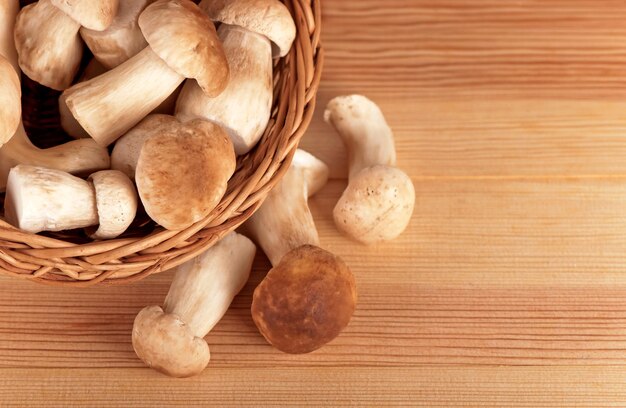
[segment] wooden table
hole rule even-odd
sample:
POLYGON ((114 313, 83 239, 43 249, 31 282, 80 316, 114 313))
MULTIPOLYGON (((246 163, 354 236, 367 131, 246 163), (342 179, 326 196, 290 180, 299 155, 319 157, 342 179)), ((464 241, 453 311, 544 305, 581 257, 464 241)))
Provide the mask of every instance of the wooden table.
POLYGON ((209 405, 277 405, 520 406, 626 406, 626 3, 620 0, 324 0, 324 35, 328 58, 316 119, 302 146, 330 163, 334 180, 311 203, 325 247, 345 258, 357 276, 360 301, 356 315, 346 332, 329 346, 308 356, 287 356, 269 347, 257 332, 249 314, 252 291, 269 267, 266 259, 259 257, 251 281, 208 339, 212 352, 212 364, 200 378, 174 381, 143 367, 132 352, 130 333, 134 316, 143 306, 162 303, 171 275, 166 273, 129 287, 63 291, 5 278, 0 279, 0 406, 31 403, 50 406, 209 405), (366 249, 340 236, 332 225, 331 210, 346 183, 345 151, 337 137, 320 119, 324 104, 334 95, 359 92, 380 103, 396 133, 400 166, 407 170, 416 184, 417 202, 412 224, 400 240, 366 249))

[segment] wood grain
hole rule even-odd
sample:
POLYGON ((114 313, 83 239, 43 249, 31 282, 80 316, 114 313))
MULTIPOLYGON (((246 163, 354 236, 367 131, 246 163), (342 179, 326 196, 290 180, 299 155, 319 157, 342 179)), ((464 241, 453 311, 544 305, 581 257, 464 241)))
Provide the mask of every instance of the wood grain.
POLYGON ((328 59, 315 120, 302 146, 331 164, 333 181, 310 203, 325 247, 343 257, 356 274, 360 298, 354 319, 343 335, 320 351, 304 356, 283 355, 266 344, 248 315, 252 292, 270 266, 259 254, 251 280, 207 340, 212 350, 212 364, 199 378, 174 381, 143 367, 132 351, 130 332, 135 314, 144 306, 163 302, 171 274, 158 275, 136 285, 79 290, 51 288, 0 277, 0 406, 44 405, 49 406, 253 406, 450 406, 503 407, 626 406, 626 129, 626 4, 620 0, 438 0, 324 0, 324 37, 328 59), (413 177, 417 193, 416 211, 408 231, 394 243, 364 248, 339 235, 332 223, 332 208, 346 184, 345 152, 338 138, 322 120, 323 106, 334 95, 363 92, 379 102, 396 134, 399 164, 413 177))

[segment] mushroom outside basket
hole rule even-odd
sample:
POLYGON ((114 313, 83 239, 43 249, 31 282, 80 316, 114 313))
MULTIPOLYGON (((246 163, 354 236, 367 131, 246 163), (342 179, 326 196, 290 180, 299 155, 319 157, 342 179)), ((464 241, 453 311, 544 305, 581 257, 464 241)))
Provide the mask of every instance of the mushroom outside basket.
MULTIPOLYGON (((0 219, 0 273, 17 277, 55 285, 86 286, 102 283, 119 284, 134 282, 153 274, 171 269, 202 253, 249 218, 259 207, 268 193, 282 177, 288 168, 300 140, 309 125, 313 115, 323 62, 323 52, 320 45, 320 0, 283 0, 293 16, 297 29, 296 39, 289 55, 274 62, 274 103, 270 122, 260 142, 251 152, 238 158, 236 172, 229 183, 227 192, 221 202, 209 216, 187 229, 180 231, 166 231, 144 216, 140 216, 127 232, 118 239, 103 241, 92 241, 82 231, 67 231, 59 233, 31 234, 19 230, 0 219)), ((59 93, 40 87, 23 76, 23 120, 33 143, 46 147, 64 137, 58 123, 57 101, 59 93)), ((21 1, 22 7, 33 1, 21 1)))

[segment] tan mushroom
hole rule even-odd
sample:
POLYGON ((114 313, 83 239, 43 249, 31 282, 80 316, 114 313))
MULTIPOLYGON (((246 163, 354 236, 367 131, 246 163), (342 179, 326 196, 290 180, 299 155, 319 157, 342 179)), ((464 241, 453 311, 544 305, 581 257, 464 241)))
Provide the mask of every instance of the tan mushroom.
MULTIPOLYGON (((109 168, 110 163, 108 151, 91 140, 75 141, 51 148, 45 149, 39 149, 31 143, 21 122, 12 138, 0 148, 0 191, 4 191, 10 169, 16 165, 23 164, 41 166, 60 170, 74 174, 87 175, 98 170, 109 168)), ((11 30, 8 26, 0 25, 0 54, 10 57, 9 62, 19 71, 14 43, 9 40, 12 36, 11 30)), ((17 1, 0 0, 0 23, 8 23, 14 21, 18 6, 17 1)))
POLYGON ((19 73, 21 71, 19 67, 17 53, 14 42, 14 30, 16 17, 20 10, 20 4, 19 0, 0 0, 0 55, 4 56, 14 67, 15 72, 19 73))
POLYGON ((308 153, 298 150, 290 168, 281 181, 269 194, 263 205, 247 222, 246 227, 267 255, 273 266, 267 276, 256 289, 253 296, 252 317, 259 330, 269 343, 280 350, 289 353, 306 353, 314 351, 336 338, 348 324, 355 309, 356 301, 356 287, 353 275, 341 259, 319 247, 319 239, 312 215, 308 207, 307 199, 324 185, 328 176, 328 169, 326 165, 308 153))
POLYGON ((149 366, 172 377, 188 377, 199 374, 208 365, 210 358, 210 349, 204 338, 223 317, 236 294, 241 291, 248 279, 256 251, 254 244, 244 236, 232 232, 200 256, 191 260, 179 267, 175 274, 163 309, 158 306, 150 306, 143 309, 136 317, 132 333, 132 343, 137 356, 149 366))
POLYGON ((245 154, 255 146, 263 134, 270 118, 273 95, 273 77, 272 44, 274 44, 277 55, 286 55, 292 44, 295 37, 295 25, 286 5, 276 0, 259 0, 251 1, 243 0, 225 1, 203 0, 199 6, 215 21, 223 22, 218 31, 231 69, 231 78, 227 87, 223 93, 213 98, 205 94, 195 81, 187 81, 177 103, 177 115, 184 120, 202 118, 216 122, 227 129, 238 155, 245 154))
POLYGON ((19 9, 19 0, 0 0, 0 115, 0 146, 7 142, 17 130, 21 119, 21 95, 20 80, 18 74, 20 71, 16 63, 17 57, 13 43, 13 39, 12 30, 17 13, 19 9))
POLYGON ((349 184, 334 209, 333 215, 337 228, 347 235, 365 244, 370 244, 392 240, 399 236, 409 224, 415 204, 415 192, 413 184, 409 176, 396 167, 396 154, 393 135, 379 107, 361 94, 336 98, 330 101, 325 111, 325 120, 333 126, 341 137, 348 151, 350 166, 349 184))
POLYGON ((208 95, 217 96, 226 86, 229 74, 228 64, 214 27, 206 15, 191 0, 159 0, 146 8, 139 18, 139 25, 149 45, 137 55, 114 69, 93 79, 76 85, 66 90, 61 98, 76 119, 89 135, 102 145, 107 146, 119 138, 139 122, 175 91, 185 78, 194 78, 208 95))
POLYGON ((235 171, 236 161, 233 147, 225 131, 217 125, 203 120, 196 120, 182 124, 174 117, 163 115, 156 115, 152 121, 147 121, 146 129, 153 129, 155 133, 143 143, 137 163, 135 178, 141 200, 148 215, 156 222, 168 230, 182 230, 203 219, 218 205, 226 190, 228 181, 235 171))
POLYGON ((28 232, 35 233, 43 231, 60 231, 100 225, 96 233, 97 237, 114 238, 127 230, 120 225, 129 226, 136 211, 137 200, 132 183, 121 173, 114 177, 109 171, 106 175, 96 173, 91 180, 95 180, 97 184, 78 178, 62 171, 27 165, 18 165, 10 170, 4 207, 6 220, 16 227, 28 232), (126 212, 119 214, 120 220, 110 214, 117 211, 122 207, 126 212))
POLYGON ((148 5, 154 2, 154 0, 124 0, 120 2, 118 11, 110 26, 106 29, 102 31, 93 30, 83 27, 80 31, 81 36, 98 61, 108 70, 116 67, 136 55, 141 51, 148 46, 139 26, 138 22, 139 16, 148 5))
POLYGON ((0 142, 0 146, 4 145, 15 133, 21 121, 21 95, 20 80, 12 65, 4 56, 0 54, 0 142))
POLYGON ((24 73, 33 80, 48 87, 58 90, 63 90, 70 86, 77 73, 83 53, 83 44, 80 38, 79 31, 82 25, 97 30, 102 30, 108 27, 117 11, 118 0, 41 0, 25 7, 20 12, 16 21, 14 37, 19 57, 19 64, 24 73))

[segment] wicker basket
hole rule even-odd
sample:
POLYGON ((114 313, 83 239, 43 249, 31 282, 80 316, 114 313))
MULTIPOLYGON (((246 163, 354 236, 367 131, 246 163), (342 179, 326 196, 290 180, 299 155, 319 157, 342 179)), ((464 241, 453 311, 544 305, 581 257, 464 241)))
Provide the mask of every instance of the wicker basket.
MULTIPOLYGON (((86 237, 83 231, 74 231, 36 235, 20 231, 0 219, 0 273, 44 283, 58 285, 87 286, 102 283, 123 284, 137 281, 150 275, 173 268, 200 254, 248 219, 261 204, 268 193, 287 170, 298 144, 312 119, 323 63, 323 54, 320 44, 320 23, 321 13, 319 0, 283 0, 294 16, 298 31, 294 45, 289 55, 276 62, 274 72, 275 85, 272 118, 259 145, 250 153, 239 158, 237 171, 229 183, 228 191, 222 201, 209 216, 186 230, 174 232, 158 227, 143 214, 139 216, 126 234, 115 240, 93 242, 86 237)), ((33 142, 41 148, 66 140, 58 124, 57 99, 59 94, 38 86, 23 75, 24 123, 33 142)))

